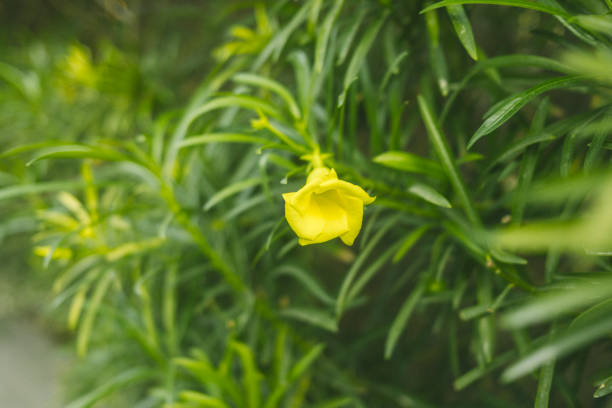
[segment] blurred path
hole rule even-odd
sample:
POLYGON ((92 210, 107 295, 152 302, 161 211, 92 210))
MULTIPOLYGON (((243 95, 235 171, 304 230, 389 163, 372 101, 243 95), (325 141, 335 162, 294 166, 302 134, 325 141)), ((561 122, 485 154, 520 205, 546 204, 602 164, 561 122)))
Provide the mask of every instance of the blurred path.
POLYGON ((32 322, 26 319, 11 318, 0 320, 0 407, 13 408, 57 408, 61 407, 60 390, 61 377, 66 363, 59 353, 58 349, 51 341, 46 333, 32 322))

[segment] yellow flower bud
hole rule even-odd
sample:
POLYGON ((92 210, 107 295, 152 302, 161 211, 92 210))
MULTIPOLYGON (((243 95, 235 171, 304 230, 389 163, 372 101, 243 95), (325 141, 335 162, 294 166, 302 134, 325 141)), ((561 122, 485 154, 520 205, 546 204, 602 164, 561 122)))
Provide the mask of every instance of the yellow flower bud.
POLYGON ((363 205, 372 203, 375 199, 367 194, 361 187, 339 179, 334 169, 319 167, 313 170, 309 175, 306 183, 299 191, 283 194, 285 202, 285 216, 290 226, 298 236, 300 245, 306 245, 325 242, 339 236, 346 245, 352 245, 361 228, 363 215, 363 205))

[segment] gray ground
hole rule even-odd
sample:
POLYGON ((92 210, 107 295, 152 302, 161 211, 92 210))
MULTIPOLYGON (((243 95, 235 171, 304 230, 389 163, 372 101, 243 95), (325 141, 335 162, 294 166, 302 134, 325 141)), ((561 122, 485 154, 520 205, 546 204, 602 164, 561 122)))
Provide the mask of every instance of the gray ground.
POLYGON ((67 366, 67 359, 52 342, 45 331, 33 322, 26 319, 9 318, 0 320, 0 408, 59 408, 61 404, 61 378, 67 366))

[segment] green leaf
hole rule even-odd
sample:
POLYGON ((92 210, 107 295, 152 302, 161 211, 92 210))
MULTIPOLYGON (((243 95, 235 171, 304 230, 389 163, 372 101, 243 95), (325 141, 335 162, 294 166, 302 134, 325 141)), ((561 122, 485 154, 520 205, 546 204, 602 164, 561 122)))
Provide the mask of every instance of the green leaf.
POLYGON ((382 267, 386 264, 388 260, 397 250, 399 242, 398 242, 385 250, 379 257, 372 261, 351 287, 346 298, 346 302, 350 304, 351 301, 357 297, 357 296, 365 286, 382 267))
POLYGON ((198 407, 207 408, 228 408, 230 407, 221 400, 217 398, 206 395, 199 392, 187 390, 179 392, 179 398, 184 401, 197 404, 198 407))
POLYGON ((602 337, 608 336, 612 329, 612 316, 607 315, 603 318, 584 326, 576 328, 570 328, 560 333, 543 345, 528 353, 505 370, 502 375, 503 382, 511 382, 523 376, 544 365, 594 341, 602 337))
POLYGON ((402 61, 409 55, 409 51, 404 51, 397 55, 389 66, 384 76, 381 84, 378 91, 381 96, 387 85, 389 81, 393 75, 397 75, 400 71, 399 72, 399 67, 402 61))
POLYGON ((41 149, 26 165, 31 165, 36 162, 44 159, 61 158, 78 158, 83 159, 88 158, 113 161, 135 161, 127 156, 110 149, 98 146, 92 146, 77 144, 65 144, 41 149))
POLYGON ((259 144, 263 145, 271 143, 270 139, 245 134, 233 133, 208 133, 189 137, 180 142, 179 147, 180 148, 190 147, 212 143, 238 143, 259 144))
POLYGON ((465 388, 474 382, 488 374, 516 359, 516 352, 510 351, 496 357, 488 364, 474 368, 456 379, 453 384, 455 390, 459 391, 465 388))
POLYGON ((233 80, 239 83, 256 86, 272 91, 281 97, 285 102, 294 119, 298 119, 301 117, 301 113, 293 97, 287 88, 286 88, 278 82, 262 76, 250 73, 239 73, 234 75, 233 80))
POLYGON ((81 181, 56 181, 54 182, 42 182, 29 184, 15 185, 0 189, 0 201, 24 195, 35 194, 49 192, 69 190, 85 187, 85 183, 81 181))
POLYGON ((590 305, 612 295, 612 280, 608 278, 602 278, 591 281, 569 283, 558 289, 541 295, 531 300, 525 304, 503 315, 501 322, 504 327, 511 328, 519 328, 547 321, 590 305))
POLYGON ((312 408, 341 408, 346 406, 354 401, 353 398, 349 397, 340 397, 331 400, 319 403, 312 408))
POLYGON ((284 275, 293 277, 295 279, 301 284, 301 288, 305 289, 325 304, 330 306, 335 304, 335 300, 324 290, 316 279, 313 274, 297 266, 288 264, 284 264, 275 269, 272 273, 273 276, 280 276, 284 275))
POLYGON ((287 317, 324 329, 331 332, 337 332, 338 329, 336 321, 333 316, 324 311, 318 310, 319 309, 296 307, 283 309, 280 313, 281 315, 287 317))
POLYGON ((367 243, 367 244, 354 261, 344 279, 341 286, 336 302, 336 319, 339 320, 348 302, 348 296, 350 287, 357 276, 358 271, 365 262, 370 253, 372 252, 377 244, 383 237, 396 221, 396 219, 392 217, 367 243))
POLYGON ((289 373, 289 377, 291 381, 295 381, 315 362, 317 358, 321 355, 325 348, 325 344, 317 344, 310 349, 292 368, 289 373))
POLYGON ((150 251, 158 248, 166 242, 165 238, 156 237, 154 238, 146 239, 141 241, 129 242, 120 245, 108 251, 105 256, 106 260, 110 262, 114 262, 124 257, 129 256, 134 254, 138 254, 146 251, 150 251))
POLYGON ((593 397, 596 398, 600 398, 612 393, 612 376, 609 377, 601 381, 596 391, 594 392, 593 397))
POLYGON ((77 352, 79 356, 83 356, 86 354, 89 341, 93 327, 94 321, 100 307, 102 301, 114 277, 114 271, 106 271, 97 283, 88 305, 81 324, 80 324, 76 340, 77 352))
POLYGON ((415 307, 422 296, 426 286, 425 280, 423 279, 405 300, 396 316, 386 337, 384 356, 386 360, 390 359, 399 338, 406 326, 410 317, 413 312, 415 307))
POLYGON ((278 402, 287 390, 289 386, 296 382, 303 374, 314 362, 318 358, 325 348, 325 344, 318 344, 314 346, 294 365, 289 373, 288 381, 280 382, 267 399, 263 407, 266 408, 274 408, 279 406, 278 402))
POLYGON ((457 35, 460 41, 472 59, 477 60, 478 58, 477 49, 470 22, 462 6, 460 5, 448 5, 446 8, 457 35))
POLYGON ((551 90, 571 87, 582 81, 584 77, 578 76, 566 76, 568 77, 555 78, 544 82, 523 92, 511 96, 501 101, 492 108, 486 115, 486 119, 472 137, 466 146, 468 150, 479 140, 492 132, 502 125, 522 108, 526 104, 541 94, 551 90))
POLYGON ((491 248, 489 252, 493 258, 501 262, 511 264, 525 265, 528 263, 526 259, 499 249, 495 248, 491 248))
POLYGON ((433 174, 443 178, 444 173, 441 166, 437 162, 411 153, 400 151, 388 151, 373 158, 372 160, 377 163, 387 167, 403 171, 421 174, 433 174))
POLYGON ((258 408, 260 404, 260 389, 259 384, 261 375, 257 370, 254 356, 251 348, 245 344, 234 341, 231 341, 229 344, 232 349, 237 352, 242 364, 243 376, 243 384, 246 392, 247 406, 249 408, 258 408))
MULTIPOLYGON (((262 99, 246 95, 226 95, 214 98, 205 103, 190 107, 180 121, 173 133, 166 151, 166 156, 164 162, 163 174, 169 179, 171 179, 174 164, 179 150, 189 128, 196 119, 205 114, 219 109, 240 107, 254 111, 259 111, 273 117, 281 117, 280 112, 272 105, 262 99)), ((230 71, 227 74, 228 76, 233 73, 230 71)))
POLYGON ((555 365, 554 361, 551 362, 543 366, 540 371, 538 382, 538 386, 535 399, 534 408, 548 408, 549 404, 550 392, 553 380, 555 365))
POLYGON ((204 210, 207 211, 220 202, 229 197, 233 195, 241 192, 247 189, 258 185, 262 183, 264 179, 260 177, 255 178, 251 178, 239 181, 228 186, 220 190, 216 193, 208 200, 204 206, 204 210))
POLYGON ((334 24, 339 14, 344 3, 344 0, 336 0, 333 7, 329 12, 318 35, 315 50, 315 54, 314 69, 315 73, 319 74, 322 72, 328 41, 334 24))
POLYGON ((485 59, 481 58, 478 62, 463 79, 459 84, 455 86, 452 92, 449 96, 440 115, 440 121, 444 122, 455 100, 458 95, 476 75, 483 71, 487 72, 493 69, 507 67, 536 67, 557 72, 565 73, 571 70, 568 66, 553 59, 539 56, 524 54, 515 54, 485 59))
POLYGON ((433 4, 426 7, 419 12, 422 14, 438 8, 455 5, 474 4, 493 5, 510 6, 529 9, 539 11, 566 18, 571 18, 571 15, 559 8, 550 6, 531 0, 445 0, 433 4))
POLYGON ((489 170, 496 165, 501 162, 507 161, 513 158, 522 152, 528 147, 532 145, 554 140, 556 136, 552 134, 544 133, 540 133, 514 141, 506 147, 502 148, 502 152, 492 160, 488 167, 489 170))
POLYGON ((205 355, 199 354, 199 360, 184 358, 177 358, 173 359, 173 362, 189 371, 193 375, 205 386, 208 388, 217 387, 224 391, 238 406, 244 406, 244 396, 242 391, 234 381, 231 376, 224 375, 221 371, 221 368, 219 371, 215 370, 205 355))
POLYGON ((449 201, 441 194, 431 187, 427 185, 420 183, 415 183, 409 187, 407 191, 411 194, 416 196, 428 202, 441 207, 446 208, 450 208, 452 207, 449 201))
POLYGON ((577 15, 567 20, 572 23, 575 23, 586 29, 592 31, 597 31, 609 35, 612 31, 612 15, 577 15))
POLYGON ((439 41, 439 24, 436 10, 426 13, 425 14, 426 26, 428 33, 429 58, 430 64, 437 79, 438 86, 442 96, 446 97, 449 91, 449 85, 448 70, 445 56, 439 41))
POLYGON ((421 238, 423 234, 429 230, 433 226, 429 225, 424 225, 414 230, 406 236, 400 245, 392 260, 393 263, 397 263, 404 256, 408 250, 413 247, 416 242, 421 238))
POLYGON ((253 65, 253 71, 257 71, 268 59, 272 54, 274 60, 278 60, 283 48, 291 35, 306 19, 315 1, 311 0, 304 4, 288 23, 277 33, 273 37, 263 50, 259 53, 257 58, 253 65))
POLYGON ((121 389, 133 383, 150 379, 154 373, 150 367, 136 367, 123 372, 115 376, 108 382, 66 405, 66 408, 87 408, 92 406, 97 402, 116 391, 121 389))
POLYGON ((480 219, 474 208, 469 194, 458 171, 456 164, 447 141, 432 111, 424 97, 419 94, 418 99, 419 108, 431 143, 439 158, 443 168, 447 175, 469 219, 474 225, 481 225, 480 219))
POLYGON ((343 38, 340 45, 340 51, 338 54, 337 65, 342 65, 348 56, 349 52, 352 48, 352 43, 367 13, 366 11, 366 7, 363 7, 363 3, 361 3, 361 7, 359 7, 359 11, 356 18, 351 22, 350 28, 347 29, 346 34, 343 38))
POLYGON ((337 107, 339 108, 343 106, 345 101, 346 95, 352 83, 357 79, 359 70, 360 70, 369 51, 372 46, 383 23, 386 19, 388 12, 385 12, 378 20, 378 21, 370 26, 361 39, 352 56, 345 74, 343 85, 343 90, 338 99, 337 107))

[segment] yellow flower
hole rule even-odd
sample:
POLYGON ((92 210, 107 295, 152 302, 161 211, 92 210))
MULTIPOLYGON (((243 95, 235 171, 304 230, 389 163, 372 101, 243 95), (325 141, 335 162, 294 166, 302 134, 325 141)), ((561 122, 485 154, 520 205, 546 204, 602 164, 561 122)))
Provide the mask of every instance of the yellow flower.
POLYGON ((298 236, 300 245, 306 245, 325 242, 339 236, 346 245, 352 245, 361 228, 363 215, 363 205, 372 203, 375 199, 367 194, 361 187, 339 179, 334 169, 319 167, 313 170, 309 175, 306 183, 299 191, 283 194, 285 202, 285 216, 289 224, 298 236))

